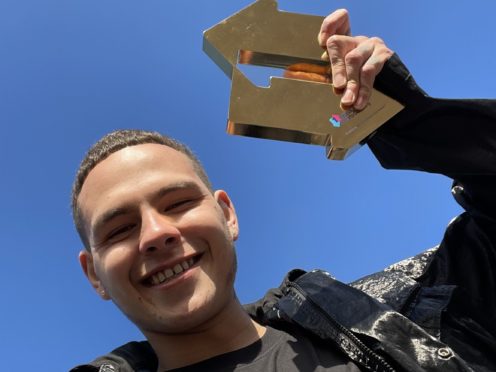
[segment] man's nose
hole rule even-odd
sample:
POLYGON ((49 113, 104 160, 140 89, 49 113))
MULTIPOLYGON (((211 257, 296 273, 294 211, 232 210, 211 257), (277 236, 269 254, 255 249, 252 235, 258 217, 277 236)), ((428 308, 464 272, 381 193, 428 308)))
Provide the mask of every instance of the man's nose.
POLYGON ((154 210, 147 210, 142 213, 142 220, 141 233, 139 247, 139 251, 142 253, 150 253, 159 250, 172 247, 180 242, 180 231, 170 219, 154 210))

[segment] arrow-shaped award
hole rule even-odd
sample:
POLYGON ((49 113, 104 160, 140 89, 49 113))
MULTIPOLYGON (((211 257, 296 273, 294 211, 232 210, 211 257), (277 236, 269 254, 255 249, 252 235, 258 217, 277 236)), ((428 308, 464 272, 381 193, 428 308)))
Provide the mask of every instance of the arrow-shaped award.
POLYGON ((377 91, 373 91, 369 104, 363 111, 350 110, 344 111, 340 108, 340 97, 336 95, 330 82, 302 80, 293 78, 298 74, 286 74, 293 77, 271 77, 269 87, 257 87, 237 67, 238 63, 281 68, 289 71, 297 66, 329 72, 329 64, 321 60, 322 50, 316 40, 324 17, 278 11, 276 0, 259 0, 204 32, 204 50, 228 76, 232 81, 227 133, 232 134, 326 146, 326 154, 329 159, 343 159, 359 146, 383 124, 403 108, 401 104, 377 91))

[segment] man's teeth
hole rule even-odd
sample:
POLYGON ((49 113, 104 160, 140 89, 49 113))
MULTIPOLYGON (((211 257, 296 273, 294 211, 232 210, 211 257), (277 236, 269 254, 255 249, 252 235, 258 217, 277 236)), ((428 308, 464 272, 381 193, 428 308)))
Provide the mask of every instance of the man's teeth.
POLYGON ((162 283, 180 274, 184 271, 188 270, 194 263, 194 259, 192 258, 177 264, 172 268, 167 268, 161 271, 156 273, 152 276, 150 280, 153 285, 157 285, 162 283))

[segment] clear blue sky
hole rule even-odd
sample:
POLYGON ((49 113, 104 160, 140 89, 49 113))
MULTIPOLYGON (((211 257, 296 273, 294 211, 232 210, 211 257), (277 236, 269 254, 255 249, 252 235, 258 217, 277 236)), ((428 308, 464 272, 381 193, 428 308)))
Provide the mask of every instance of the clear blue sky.
MULTIPOLYGON (((246 0, 157 1, 97 0, 1 0, 0 5, 0 106, 1 224, 0 245, 2 249, 0 329, 1 370, 64 371, 141 335, 110 302, 102 302, 93 292, 80 270, 77 255, 81 245, 72 226, 69 205, 70 189, 74 173, 86 149, 103 134, 118 128, 142 128, 163 131, 188 143, 202 159, 216 187, 228 190, 240 216, 238 295, 245 302, 257 299, 270 287, 277 285, 289 268, 325 268, 344 281, 352 280, 438 243, 446 225, 459 211, 449 192, 450 181, 440 176, 382 169, 366 147, 344 162, 328 162, 321 148, 295 144, 227 136, 225 128, 230 81, 202 52, 202 31, 250 3, 246 0)), ((379 35, 401 56, 423 88, 436 97, 494 97, 496 50, 494 46, 496 3, 489 1, 399 1, 281 0, 281 9, 323 15, 341 6, 350 9, 355 34, 379 35)))

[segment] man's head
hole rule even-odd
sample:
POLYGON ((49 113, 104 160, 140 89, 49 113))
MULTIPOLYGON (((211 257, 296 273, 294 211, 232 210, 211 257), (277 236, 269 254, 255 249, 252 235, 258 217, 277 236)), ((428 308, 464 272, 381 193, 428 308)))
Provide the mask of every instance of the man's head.
POLYGON ((236 265, 236 260, 233 245, 238 235, 237 218, 232 204, 227 194, 221 190, 213 192, 205 174, 197 160, 184 145, 155 133, 139 131, 119 131, 107 135, 94 146, 83 161, 75 182, 73 198, 74 218, 86 247, 80 254, 81 265, 90 282, 103 299, 111 299, 144 333, 163 332, 167 333, 182 332, 195 329, 224 309, 235 299, 233 287, 236 265))
POLYGON ((80 165, 75 178, 72 190, 71 204, 74 224, 85 247, 89 249, 88 240, 84 228, 83 221, 81 217, 78 199, 82 187, 89 173, 97 164, 106 159, 109 155, 126 147, 149 143, 161 144, 167 146, 180 152, 187 156, 192 162, 195 170, 200 178, 209 190, 213 191, 210 181, 203 167, 198 159, 186 145, 158 132, 139 130, 119 130, 109 133, 103 137, 90 148, 80 165))

